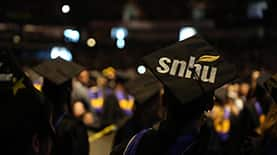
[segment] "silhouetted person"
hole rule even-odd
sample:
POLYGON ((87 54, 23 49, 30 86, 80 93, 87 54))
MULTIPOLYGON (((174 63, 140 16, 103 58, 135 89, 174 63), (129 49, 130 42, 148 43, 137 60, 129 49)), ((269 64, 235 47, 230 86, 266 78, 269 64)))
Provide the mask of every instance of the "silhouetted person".
POLYGON ((56 131, 55 144, 55 154, 59 155, 63 154, 72 155, 88 155, 89 151, 88 135, 87 130, 83 123, 79 120, 72 116, 72 112, 70 111, 71 97, 72 81, 71 81, 73 77, 80 73, 83 68, 75 63, 66 61, 60 58, 47 61, 35 67, 34 70, 36 71, 44 77, 44 83, 42 87, 42 91, 49 100, 51 101, 53 109, 53 119, 56 131))
POLYGON ((234 66, 226 62, 216 50, 198 36, 195 36, 163 49, 159 50, 144 57, 143 61, 147 67, 149 67, 152 72, 163 84, 165 90, 163 100, 166 107, 166 120, 161 123, 160 127, 156 130, 152 128, 143 130, 138 133, 126 144, 117 147, 111 154, 138 155, 154 155, 172 155, 181 154, 185 155, 198 154, 209 154, 209 145, 211 134, 211 132, 203 120, 205 111, 211 110, 213 103, 214 90, 235 78, 236 72, 234 66))
POLYGON ((161 83, 157 80, 155 78, 151 73, 148 73, 143 75, 138 76, 135 80, 132 80, 126 84, 126 86, 129 91, 132 95, 134 95, 136 105, 134 109, 135 109, 133 114, 131 118, 117 131, 114 141, 113 146, 115 147, 119 144, 123 142, 124 140, 128 140, 138 132, 144 129, 152 128, 154 124, 158 123, 162 119, 163 115, 163 109, 161 101, 162 91, 162 87, 161 83))
POLYGON ((1 124, 0 131, 0 138, 2 142, 1 147, 1 153, 9 155, 17 154, 24 155, 49 155, 51 154, 54 135, 54 129, 51 123, 51 117, 50 108, 48 103, 41 93, 36 90, 32 85, 31 81, 27 78, 16 63, 16 62, 12 55, 9 53, 1 51, 0 54, 0 91, 1 97, 0 120, 1 124))

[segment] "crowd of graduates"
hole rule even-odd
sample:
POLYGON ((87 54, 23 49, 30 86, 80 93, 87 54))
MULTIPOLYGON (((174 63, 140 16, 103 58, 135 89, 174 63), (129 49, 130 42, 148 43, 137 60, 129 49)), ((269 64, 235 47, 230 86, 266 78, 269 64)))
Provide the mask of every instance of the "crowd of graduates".
POLYGON ((277 132, 277 115, 276 94, 277 76, 264 70, 254 70, 248 77, 238 78, 234 65, 228 63, 208 44, 197 36, 145 56, 143 61, 147 67, 145 74, 136 74, 133 70, 123 71, 110 67, 100 71, 91 70, 73 62, 69 62, 60 58, 46 61, 32 68, 20 68, 9 52, 1 52, 1 90, 3 101, 6 101, 1 110, 1 116, 4 128, 1 132, 6 143, 5 147, 9 154, 58 154, 87 155, 94 150, 89 150, 89 132, 95 133, 93 138, 98 139, 110 133, 115 133, 111 155, 122 154, 126 155, 155 154, 213 154, 218 155, 249 154, 253 155, 270 154, 276 154, 277 132), (7 114, 14 116, 6 119, 7 114), (12 149, 20 145, 20 149, 12 149), (168 63, 172 63, 171 68, 168 63))
MULTIPOLYGON (((270 78, 269 73, 260 70, 255 70, 246 78, 234 81, 216 90, 215 95, 215 104, 212 110, 208 115, 210 126, 215 134, 215 136, 211 144, 211 149, 222 154, 240 154, 242 150, 247 148, 247 141, 244 140, 250 137, 255 138, 260 137, 263 133, 265 129, 265 120, 268 113, 271 105, 274 105, 274 101, 266 91, 264 86, 264 82, 270 78)), ((254 154, 249 152, 246 154, 254 154)))

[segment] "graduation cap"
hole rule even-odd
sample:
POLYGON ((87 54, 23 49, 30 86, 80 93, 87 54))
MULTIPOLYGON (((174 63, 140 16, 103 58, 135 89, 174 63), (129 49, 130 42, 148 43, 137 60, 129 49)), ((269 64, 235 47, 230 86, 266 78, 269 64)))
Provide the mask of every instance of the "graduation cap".
POLYGON ((120 71, 118 70, 115 75, 115 82, 118 83, 124 84, 128 82, 131 78, 130 75, 127 75, 129 74, 123 71, 120 71))
POLYGON ((275 102, 276 104, 277 102, 277 73, 273 75, 266 81, 265 81, 264 85, 266 89, 271 95, 275 102))
POLYGON ((103 76, 99 71, 95 70, 91 71, 90 72, 90 76, 95 79, 97 79, 99 77, 103 77, 103 76))
POLYGON ((161 91, 162 87, 162 85, 155 77, 151 72, 147 72, 144 74, 140 75, 133 80, 130 80, 130 81, 126 83, 126 87, 130 94, 132 94, 135 98, 135 99, 139 104, 143 104, 152 97, 161 91))
POLYGON ((77 75, 83 70, 85 69, 85 68, 75 63, 67 61, 59 57, 58 58, 49 60, 50 61, 46 61, 33 68, 34 70, 35 71, 42 76, 47 80, 51 82, 56 85, 60 85, 70 80, 77 75))
POLYGON ((212 92, 217 88, 232 80, 236 77, 236 71, 235 66, 225 61, 215 48, 211 46, 199 36, 198 35, 174 44, 168 47, 159 50, 148 55, 143 57, 143 61, 150 69, 153 73, 176 98, 181 104, 185 104, 190 102, 210 92, 212 92))

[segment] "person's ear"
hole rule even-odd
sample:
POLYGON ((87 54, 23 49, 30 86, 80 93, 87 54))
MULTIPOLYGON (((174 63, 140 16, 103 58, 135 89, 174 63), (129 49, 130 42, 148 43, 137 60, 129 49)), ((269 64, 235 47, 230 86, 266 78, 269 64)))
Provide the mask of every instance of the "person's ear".
POLYGON ((32 146, 33 150, 37 155, 39 153, 40 149, 40 144, 38 136, 38 134, 34 134, 32 138, 32 146))

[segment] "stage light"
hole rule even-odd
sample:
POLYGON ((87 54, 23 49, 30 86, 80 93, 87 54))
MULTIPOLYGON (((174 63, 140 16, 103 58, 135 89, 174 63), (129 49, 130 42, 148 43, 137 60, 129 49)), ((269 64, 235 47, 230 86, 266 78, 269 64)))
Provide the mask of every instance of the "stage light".
POLYGON ((137 72, 140 74, 144 74, 146 71, 146 70, 145 66, 141 65, 140 64, 137 68, 137 72))
POLYGON ((123 39, 118 39, 116 42, 117 47, 121 49, 125 47, 125 40, 123 39))
POLYGON ((80 35, 79 31, 71 29, 65 29, 64 32, 64 36, 66 41, 71 42, 75 42, 75 43, 79 41, 80 37, 80 35))
POLYGON ((87 46, 90 47, 94 47, 96 44, 96 40, 93 38, 88 38, 87 42, 87 46))
POLYGON ((181 28, 181 29, 179 33, 179 41, 181 41, 189 38, 195 35, 196 35, 197 31, 192 27, 185 27, 181 28))
POLYGON ((60 57, 64 59, 64 60, 71 61, 72 59, 72 55, 71 53, 67 48, 63 47, 53 47, 51 50, 51 51, 50 55, 51 59, 56 59, 54 58, 60 57))
POLYGON ((119 29, 116 33, 116 38, 122 40, 120 39, 124 39, 126 35, 126 33, 123 29, 119 29))
POLYGON ((128 30, 126 28, 122 27, 114 27, 113 29, 112 27, 111 33, 111 37, 114 39, 122 40, 126 38, 128 35, 128 30))
POLYGON ((67 4, 66 4, 62 6, 62 13, 66 14, 70 12, 70 6, 67 4))

